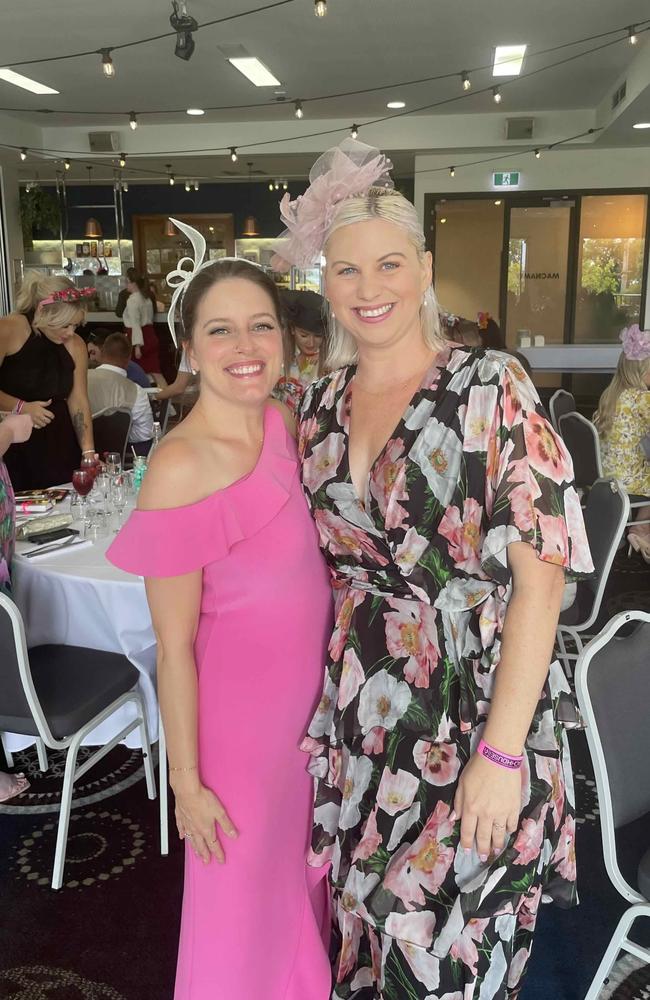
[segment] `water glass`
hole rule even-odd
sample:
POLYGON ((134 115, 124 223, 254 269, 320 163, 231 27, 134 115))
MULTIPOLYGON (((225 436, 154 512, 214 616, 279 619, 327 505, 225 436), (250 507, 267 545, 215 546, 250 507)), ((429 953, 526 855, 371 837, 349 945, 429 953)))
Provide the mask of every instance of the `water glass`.
POLYGON ((90 520, 86 532, 86 538, 96 541, 107 536, 108 532, 108 520, 106 511, 96 507, 91 513, 90 520))
POLYGON ((109 475, 119 475, 122 470, 121 454, 114 452, 107 452, 105 457, 106 465, 106 469, 109 475))
POLYGON ((117 514, 117 526, 116 531, 120 531, 124 510, 127 504, 127 487, 120 476, 113 481, 111 489, 111 501, 113 508, 117 514))

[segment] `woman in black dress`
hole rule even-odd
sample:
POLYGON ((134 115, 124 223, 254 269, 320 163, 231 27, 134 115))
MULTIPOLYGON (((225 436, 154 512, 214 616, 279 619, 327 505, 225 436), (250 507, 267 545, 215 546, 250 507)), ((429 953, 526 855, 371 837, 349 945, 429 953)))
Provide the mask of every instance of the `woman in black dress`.
POLYGON ((0 319, 0 410, 30 414, 34 424, 34 432, 29 440, 12 448, 5 459, 15 491, 33 489, 68 483, 80 463, 82 454, 94 454, 92 423, 87 391, 87 351, 83 341, 74 330, 83 322, 85 314, 84 298, 95 289, 77 289, 66 277, 49 277, 36 272, 28 272, 18 294, 15 313, 0 319))

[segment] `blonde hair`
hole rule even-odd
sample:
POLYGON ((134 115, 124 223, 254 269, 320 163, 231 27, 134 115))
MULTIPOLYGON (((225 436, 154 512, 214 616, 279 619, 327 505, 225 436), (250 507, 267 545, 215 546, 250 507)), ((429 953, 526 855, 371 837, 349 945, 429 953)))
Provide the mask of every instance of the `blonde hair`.
MULTIPOLYGON (((404 230, 420 261, 424 260, 426 245, 424 234, 414 206, 398 192, 391 189, 372 187, 365 196, 346 198, 341 204, 326 235, 324 253, 331 235, 342 227, 360 222, 378 219, 391 223, 404 230)), ((328 327, 328 348, 325 368, 332 370, 357 362, 358 352, 354 339, 344 326, 335 317, 326 301, 325 311, 328 327)), ((431 284, 426 290, 420 312, 423 340, 434 351, 439 351, 445 342, 440 325, 439 309, 433 287, 431 284)))
POLYGON ((19 313, 26 315, 33 311, 38 314, 38 324, 59 328, 82 323, 87 310, 81 301, 59 301, 40 307, 40 302, 54 293, 75 287, 74 283, 65 276, 49 276, 37 271, 27 271, 16 296, 16 308, 19 313))
POLYGON ((627 389, 636 389, 649 390, 645 380, 650 370, 650 358, 641 361, 628 359, 621 351, 616 371, 609 385, 600 397, 598 408, 594 414, 593 421, 601 436, 605 437, 611 432, 615 418, 618 400, 622 392, 627 389))

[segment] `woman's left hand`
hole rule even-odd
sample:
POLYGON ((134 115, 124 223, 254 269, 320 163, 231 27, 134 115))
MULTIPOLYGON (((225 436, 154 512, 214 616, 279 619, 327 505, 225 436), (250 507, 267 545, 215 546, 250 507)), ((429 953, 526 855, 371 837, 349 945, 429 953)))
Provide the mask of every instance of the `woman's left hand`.
POLYGON ((521 770, 511 771, 491 763, 475 753, 461 773, 454 802, 454 810, 461 823, 461 847, 470 851, 475 844, 481 861, 486 861, 491 851, 499 852, 504 847, 507 836, 517 830, 521 805, 521 770))
POLYGON ((140 346, 136 346, 134 349, 134 354, 135 358, 139 360, 141 357, 142 352, 140 346))

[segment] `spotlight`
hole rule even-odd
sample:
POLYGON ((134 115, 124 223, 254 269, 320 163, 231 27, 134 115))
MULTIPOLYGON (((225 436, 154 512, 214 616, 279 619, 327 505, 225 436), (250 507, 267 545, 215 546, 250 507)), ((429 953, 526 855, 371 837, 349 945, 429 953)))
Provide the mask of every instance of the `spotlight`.
POLYGON ((230 157, 233 163, 238 161, 238 157, 236 147, 230 147, 230 157))
POLYGON ((186 192, 190 192, 191 190, 191 186, 189 181, 186 181, 185 184, 185 190, 186 192))
POLYGON ((499 86, 493 88, 493 99, 496 104, 500 104, 502 100, 502 97, 499 86))
POLYGON ((284 191, 287 191, 288 189, 288 183, 285 181, 282 186, 284 191))
POLYGON ((24 162, 27 158, 27 150, 26 148, 22 148, 20 152, 20 160, 24 162))
POLYGON ((453 166, 452 166, 449 168, 449 172, 451 178, 455 177, 455 167, 453 166))
POLYGON ((304 116, 302 101, 296 100, 294 108, 295 106, 294 114, 297 119, 302 119, 304 116))
POLYGON ((193 187, 195 192, 198 192, 199 188, 199 183, 198 181, 194 181, 193 187))
POLYGON ((174 175, 171 171, 172 165, 167 163, 165 166, 167 171, 168 177, 168 182, 171 187, 175 184, 175 179, 174 175))
POLYGON ((628 28, 628 40, 631 45, 636 45, 638 40, 638 35, 637 37, 635 25, 628 28))
POLYGON ((125 153, 121 153, 119 159, 119 167, 124 168, 126 164, 126 155, 125 153))
POLYGON ((102 66, 103 74, 108 78, 115 78, 115 67, 111 55, 111 49, 107 48, 103 48, 98 51, 102 57, 102 66))
POLYGON ((271 192, 274 190, 274 185, 272 181, 270 181, 268 187, 271 192))
POLYGON ((132 111, 130 114, 129 123, 130 128, 134 131, 137 129, 138 125, 136 114, 132 111))
POLYGON ((467 71, 463 71, 461 75, 462 87, 465 92, 468 92, 471 88, 472 84, 467 71))
POLYGON ((351 130, 351 136, 353 139, 357 139, 358 135, 358 126, 355 124, 353 124, 351 130))
POLYGON ((69 159, 65 159, 64 162, 64 168, 66 171, 70 170, 71 165, 71 161, 69 159))
POLYGON ((129 187, 128 181, 123 181, 121 186, 124 193, 128 193, 129 187))
POLYGON ((175 178, 174 174, 169 174, 169 178, 168 178, 170 187, 175 185, 175 178))
POLYGON ((327 0, 315 0, 314 7, 314 13, 316 17, 321 18, 325 17, 327 13, 327 0))
POLYGON ((534 154, 536 159, 540 159, 541 155, 541 151, 539 149, 535 149, 534 154))
POLYGON ((172 0, 173 13, 170 17, 170 24, 177 34, 175 49, 175 55, 185 61, 189 61, 194 53, 195 45, 192 33, 200 28, 196 19, 187 14, 187 8, 186 0, 172 0))
POLYGON ((280 186, 278 181, 275 181, 274 184, 274 190, 279 190, 280 186))

